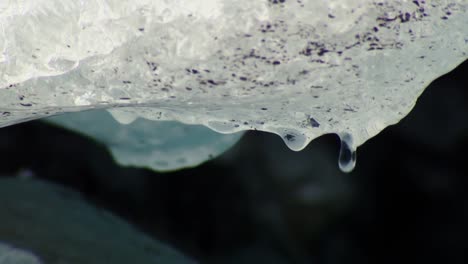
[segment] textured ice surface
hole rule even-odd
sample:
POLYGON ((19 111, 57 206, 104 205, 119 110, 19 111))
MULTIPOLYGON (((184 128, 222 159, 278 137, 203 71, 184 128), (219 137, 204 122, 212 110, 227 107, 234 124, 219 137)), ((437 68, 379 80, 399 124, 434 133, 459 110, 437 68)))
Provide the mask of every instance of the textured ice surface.
POLYGON ((223 133, 254 129, 272 132, 281 136, 292 150, 300 150, 311 140, 325 133, 347 134, 351 136, 355 148, 390 124, 396 123, 412 109, 418 96, 431 81, 454 68, 468 57, 468 2, 464 0, 405 1, 337 0, 324 1, 222 0, 106 0, 37 0, 33 1, 0 1, 0 127, 57 113, 97 108, 127 107, 124 122, 131 116, 140 116, 153 120, 176 120, 190 124, 202 124, 223 133))
MULTIPOLYGON (((49 118, 46 120, 73 130, 81 132, 96 139, 107 146, 111 151, 114 157, 120 164, 151 168, 160 171, 174 170, 184 167, 195 166, 224 152, 240 139, 242 132, 226 135, 218 133, 200 125, 185 125, 181 123, 172 121, 161 121, 157 122, 139 118, 129 124, 120 124, 106 110, 94 110, 62 115, 49 118)), ((122 117, 123 113, 118 115, 122 117)))
POLYGON ((185 264, 193 263, 174 250, 146 236, 115 216, 86 204, 78 193, 56 185, 36 180, 22 180, 18 178, 0 178, 0 264, 38 264, 40 260, 47 264, 82 264, 123 263, 185 264), (37 257, 28 252, 34 253, 37 257))

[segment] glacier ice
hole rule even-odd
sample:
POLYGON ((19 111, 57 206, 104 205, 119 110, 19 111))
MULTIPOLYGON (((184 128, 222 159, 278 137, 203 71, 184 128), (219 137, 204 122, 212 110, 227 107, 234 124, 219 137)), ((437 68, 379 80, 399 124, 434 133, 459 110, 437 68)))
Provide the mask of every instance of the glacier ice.
POLYGON ((173 249, 145 235, 119 218, 106 211, 92 207, 86 203, 81 195, 64 187, 34 179, 7 178, 3 177, 0 181, 0 217, 1 221, 0 230, 0 264, 38 264, 42 263, 53 264, 67 263, 71 264, 134 263, 188 264, 193 262, 173 249))
POLYGON ((156 122, 139 118, 128 124, 120 124, 106 110, 93 110, 50 117, 45 120, 72 130, 80 132, 95 139, 108 147, 116 161, 123 165, 145 167, 160 171, 166 171, 195 166, 222 153, 238 141, 242 134, 241 132, 227 135, 218 133, 200 125, 185 125, 181 123, 172 121, 162 121, 156 122))
POLYGON ((451 70, 468 58, 468 2, 464 0, 404 1, 348 0, 313 1, 228 0, 80 0, 36 0, 32 1, 1 1, 0 7, 0 127, 61 113, 97 109, 115 109, 113 115, 126 124, 137 117, 155 121, 170 120, 206 126, 220 133, 231 133, 254 129, 279 134, 291 149, 300 150, 316 137, 328 133, 350 136, 355 148, 389 125, 396 123, 412 109, 418 97, 432 80, 451 70))

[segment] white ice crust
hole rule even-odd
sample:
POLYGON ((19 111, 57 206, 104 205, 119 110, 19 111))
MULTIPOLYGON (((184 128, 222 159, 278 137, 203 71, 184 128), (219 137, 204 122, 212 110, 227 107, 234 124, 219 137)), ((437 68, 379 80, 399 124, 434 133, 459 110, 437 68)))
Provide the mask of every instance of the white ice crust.
POLYGON ((411 110, 417 98, 431 81, 454 68, 468 57, 468 0, 446 1, 295 0, 86 0, 10 0, 0 2, 0 127, 55 114, 97 108, 123 108, 113 114, 126 123, 139 116, 151 120, 175 120, 190 124, 202 124, 224 134, 255 129, 279 134, 292 150, 301 150, 313 139, 325 133, 350 134, 356 147, 389 125, 397 122, 411 110))

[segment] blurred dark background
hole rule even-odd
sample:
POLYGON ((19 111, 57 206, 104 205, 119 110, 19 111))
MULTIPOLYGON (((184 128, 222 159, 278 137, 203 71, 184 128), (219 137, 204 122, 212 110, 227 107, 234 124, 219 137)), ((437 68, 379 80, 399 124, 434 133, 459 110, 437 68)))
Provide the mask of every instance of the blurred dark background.
POLYGON ((468 60, 450 73, 434 81, 421 96, 412 112, 398 124, 388 128, 359 148, 356 169, 350 174, 340 173, 337 163, 340 139, 334 135, 325 135, 313 141, 303 152, 291 152, 277 135, 249 131, 236 146, 221 156, 196 168, 161 174, 144 169, 124 168, 116 165, 104 147, 83 136, 37 121, 17 125, 0 129, 0 175, 32 176, 63 184, 83 193, 89 202, 119 215, 145 232, 169 244, 203 263, 338 263, 398 263, 404 260, 416 263, 468 263, 468 60))

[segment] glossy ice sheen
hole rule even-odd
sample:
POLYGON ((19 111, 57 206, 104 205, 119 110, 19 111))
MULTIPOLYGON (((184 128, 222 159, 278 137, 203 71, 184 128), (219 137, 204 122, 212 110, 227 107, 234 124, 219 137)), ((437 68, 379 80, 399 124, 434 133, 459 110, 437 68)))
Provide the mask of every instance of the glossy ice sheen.
POLYGON ((291 149, 300 150, 316 137, 328 133, 350 133, 356 147, 389 125, 397 122, 411 110, 417 98, 431 81, 454 68, 468 57, 468 1, 401 1, 341 0, 319 1, 217 0, 109 0, 39 0, 35 1, 1 1, 0 10, 0 127, 59 113, 101 108, 126 108, 124 116, 113 115, 126 124, 136 116, 151 120, 174 120, 189 124, 205 125, 220 133, 232 133, 245 130, 262 130, 280 135, 291 149))

